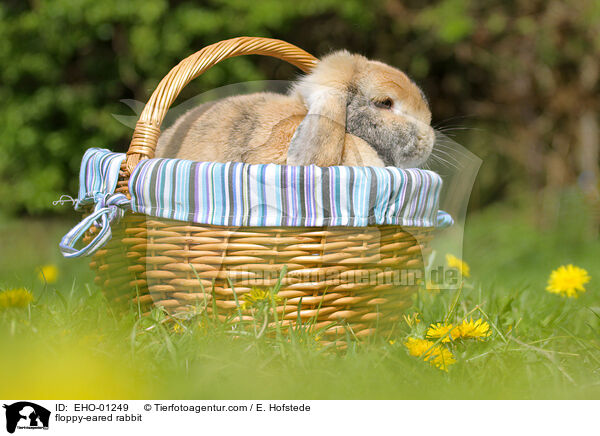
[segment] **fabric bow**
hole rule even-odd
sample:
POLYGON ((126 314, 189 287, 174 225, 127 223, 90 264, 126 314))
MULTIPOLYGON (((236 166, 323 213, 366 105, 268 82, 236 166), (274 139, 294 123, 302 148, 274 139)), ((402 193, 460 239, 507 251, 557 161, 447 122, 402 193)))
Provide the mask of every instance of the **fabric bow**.
POLYGON ((119 221, 127 210, 131 209, 131 202, 124 194, 120 193, 108 194, 98 195, 95 199, 96 204, 93 213, 86 217, 63 237, 59 245, 61 251, 64 257, 70 258, 74 257, 89 256, 106 243, 112 237, 111 224, 119 221), (91 242, 81 249, 74 248, 75 245, 81 238, 93 225, 99 229, 98 233, 91 242))

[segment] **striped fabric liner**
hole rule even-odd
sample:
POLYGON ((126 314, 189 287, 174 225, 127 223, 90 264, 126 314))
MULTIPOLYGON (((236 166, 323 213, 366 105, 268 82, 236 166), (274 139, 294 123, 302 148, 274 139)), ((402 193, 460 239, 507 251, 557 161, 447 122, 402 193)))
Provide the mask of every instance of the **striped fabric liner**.
POLYGON ((108 194, 113 194, 116 188, 119 175, 119 170, 121 165, 125 158, 125 154, 121 153, 113 153, 106 149, 94 148, 90 148, 85 152, 80 169, 78 200, 74 209, 78 209, 82 206, 96 203, 99 197, 103 197, 108 194))
POLYGON ((133 211, 153 216, 203 224, 234 226, 342 226, 363 227, 369 225, 391 224, 415 227, 429 227, 452 224, 451 216, 437 210, 443 180, 432 170, 337 166, 327 167, 306 166, 302 167, 268 164, 197 162, 174 159, 149 159, 139 163, 131 176, 129 183, 133 211))

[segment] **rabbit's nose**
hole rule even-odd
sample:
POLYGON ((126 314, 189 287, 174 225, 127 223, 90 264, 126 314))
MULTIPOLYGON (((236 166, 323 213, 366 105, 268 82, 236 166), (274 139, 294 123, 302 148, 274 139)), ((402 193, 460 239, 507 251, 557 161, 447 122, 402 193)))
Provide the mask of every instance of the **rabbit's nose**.
POLYGON ((433 130, 430 126, 418 126, 417 133, 417 138, 419 143, 423 143, 432 145, 435 141, 435 134, 433 130))

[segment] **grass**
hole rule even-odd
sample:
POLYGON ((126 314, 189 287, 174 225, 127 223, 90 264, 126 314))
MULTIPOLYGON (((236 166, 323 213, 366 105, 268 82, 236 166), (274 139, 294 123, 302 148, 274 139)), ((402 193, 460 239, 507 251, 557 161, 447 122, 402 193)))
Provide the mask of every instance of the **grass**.
POLYGON ((497 206, 470 216, 466 226, 465 259, 470 265, 472 275, 461 294, 420 292, 407 316, 417 313, 421 323, 400 323, 394 339, 381 338, 359 346, 354 343, 343 353, 320 346, 313 336, 305 333, 235 337, 224 325, 213 325, 203 315, 174 327, 160 322, 164 314, 156 309, 151 317, 139 320, 134 309, 124 312, 111 306, 94 286, 85 260, 63 260, 55 247, 60 237, 74 221, 13 221, 0 223, 0 288, 25 287, 33 292, 36 301, 26 308, 0 310, 0 371, 4 374, 0 397, 49 399, 136 398, 223 399, 244 398, 305 399, 510 398, 521 399, 570 398, 584 399, 600 397, 600 242, 586 233, 588 219, 574 193, 562 195, 556 221, 544 231, 534 224, 535 209, 525 201, 497 206), (411 355, 403 344, 407 336, 422 337, 430 322, 460 322, 467 314, 475 319, 482 318, 490 323, 492 334, 483 341, 467 340, 451 345, 456 361, 446 373, 411 355), (586 269, 592 277, 585 294, 576 299, 562 298, 544 291, 550 271, 569 262, 586 269), (45 287, 37 276, 36 267, 45 264, 56 264, 61 272, 58 281, 45 287))

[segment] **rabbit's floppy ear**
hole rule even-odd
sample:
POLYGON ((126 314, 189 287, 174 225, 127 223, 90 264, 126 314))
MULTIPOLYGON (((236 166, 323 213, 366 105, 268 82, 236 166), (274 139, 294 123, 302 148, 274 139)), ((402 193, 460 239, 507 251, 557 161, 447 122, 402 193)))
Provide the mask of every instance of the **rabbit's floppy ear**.
POLYGON ((299 90, 308 108, 308 113, 297 128, 291 140, 287 155, 287 165, 306 165, 329 166, 341 164, 346 128, 347 92, 328 86, 319 85, 316 87, 312 85, 304 86, 300 85, 299 90))

